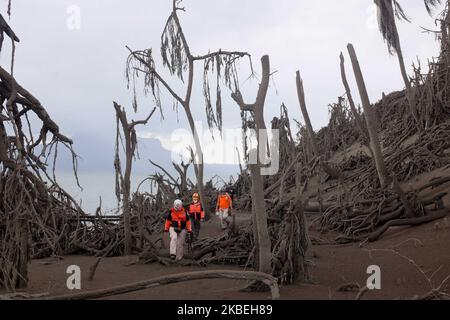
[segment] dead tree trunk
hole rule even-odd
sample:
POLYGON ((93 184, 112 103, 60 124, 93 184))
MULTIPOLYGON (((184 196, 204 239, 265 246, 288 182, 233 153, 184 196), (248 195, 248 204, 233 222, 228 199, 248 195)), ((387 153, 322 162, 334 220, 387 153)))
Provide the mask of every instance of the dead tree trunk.
POLYGON ((140 210, 139 211, 139 225, 138 229, 139 233, 139 239, 138 248, 142 250, 144 250, 145 243, 144 230, 144 222, 145 224, 144 215, 144 210, 142 209, 140 210))
POLYGON ((240 92, 238 91, 232 94, 232 97, 243 111, 250 111, 254 116, 258 140, 257 149, 252 151, 257 153, 256 157, 252 157, 258 163, 249 165, 251 171, 252 187, 252 204, 254 216, 253 220, 256 225, 255 243, 259 246, 257 250, 258 256, 258 270, 267 273, 271 273, 271 245, 267 225, 267 215, 264 198, 264 188, 261 173, 261 168, 263 161, 262 157, 266 158, 267 152, 267 141, 260 141, 260 133, 267 128, 264 121, 264 106, 269 84, 270 74, 270 63, 269 56, 266 55, 261 58, 262 70, 262 78, 256 98, 255 103, 246 105, 240 92))
MULTIPOLYGON (((319 157, 321 156, 318 146, 316 138, 309 116, 306 105, 302 78, 301 78, 299 70, 298 72, 297 70, 296 77, 297 93, 302 114, 305 121, 307 131, 310 143, 313 150, 314 156, 319 157)), ((339 176, 338 172, 332 168, 322 159, 321 162, 321 166, 326 173, 330 176, 334 178, 338 178, 339 176)))
POLYGON ((415 96, 414 87, 412 87, 409 77, 407 73, 404 61, 402 50, 399 43, 399 46, 397 52, 398 59, 401 72, 402 76, 405 86, 406 90, 406 94, 410 112, 416 123, 416 125, 419 131, 422 131, 422 125, 420 121, 419 113, 417 104, 415 96))
POLYGON ((364 125, 364 121, 357 109, 352 96, 349 84, 348 83, 345 70, 345 62, 343 53, 341 51, 340 56, 340 61, 341 77, 344 87, 346 91, 346 95, 352 112, 355 118, 355 120, 361 135, 362 135, 364 141, 368 143, 370 140, 366 127, 364 125))
POLYGON ((259 272, 249 271, 213 270, 215 271, 203 271, 189 272, 171 275, 168 275, 142 281, 94 291, 46 298, 41 300, 82 300, 99 298, 143 290, 157 286, 186 281, 191 281, 201 279, 219 279, 221 278, 243 280, 258 280, 267 284, 271 291, 271 298, 274 300, 279 299, 280 295, 277 280, 269 274, 259 272))
POLYGON ((130 197, 132 164, 137 142, 135 127, 136 125, 141 124, 145 125, 154 113, 156 109, 155 107, 150 114, 145 120, 128 122, 127 116, 125 110, 115 102, 112 102, 116 111, 116 115, 117 119, 121 124, 125 141, 125 155, 126 159, 125 170, 123 177, 120 171, 120 163, 117 163, 118 159, 118 144, 116 147, 116 174, 119 174, 120 178, 120 194, 122 195, 124 226, 124 234, 125 238, 124 243, 125 248, 124 251, 125 255, 130 255, 132 252, 132 241, 131 224, 130 220, 131 216, 130 197))
MULTIPOLYGON (((395 51, 397 54, 401 73, 406 89, 406 95, 409 106, 410 112, 414 120, 419 131, 423 130, 420 122, 419 113, 416 102, 414 89, 408 76, 406 69, 397 26, 396 18, 405 20, 409 22, 409 18, 408 18, 399 4, 391 0, 374 0, 375 3, 378 8, 378 19, 381 33, 387 43, 389 52, 391 55, 395 51)), ((440 1, 426 1, 427 9, 440 3, 440 1)))
POLYGON ((356 80, 360 95, 369 136, 370 138, 370 143, 373 154, 379 180, 382 188, 386 187, 387 183, 387 174, 381 148, 380 142, 379 140, 376 122, 372 113, 372 109, 366 88, 363 76, 360 67, 353 45, 349 43, 348 50, 351 60, 356 80))
POLYGON ((28 241, 28 225, 27 221, 22 217, 19 222, 20 230, 19 235, 20 233, 20 250, 19 261, 20 259, 19 266, 19 275, 17 288, 26 288, 28 281, 28 262, 29 258, 28 241))
POLYGON ((268 232, 266 206, 265 207, 263 183, 259 164, 249 164, 252 180, 252 203, 256 226, 258 250, 258 269, 260 272, 271 273, 271 243, 268 232))
POLYGON ((410 112, 416 123, 417 129, 421 130, 422 128, 419 117, 415 98, 414 89, 411 84, 411 82, 407 73, 404 60, 403 53, 401 46, 397 25, 394 17, 393 29, 395 41, 395 45, 394 47, 396 52, 403 81, 405 85, 406 91, 406 95, 409 107, 410 112))
MULTIPOLYGON (((297 249, 299 254, 297 261, 295 261, 299 264, 295 267, 298 269, 298 276, 300 280, 304 282, 308 282, 311 280, 307 262, 306 260, 306 256, 310 246, 310 239, 308 235, 307 226, 304 207, 305 207, 305 193, 303 189, 301 176, 302 174, 302 166, 300 162, 298 162, 296 168, 295 176, 296 190, 296 194, 294 200, 294 212, 291 213, 291 219, 294 222, 291 222, 291 226, 296 222, 294 218, 294 214, 298 220, 298 224, 300 228, 298 231, 299 235, 296 235, 300 241, 297 249)), ((290 227, 294 230, 293 227, 290 227)))
POLYGON ((264 118, 264 106, 269 84, 270 74, 270 65, 269 56, 266 55, 261 58, 262 68, 262 80, 259 88, 254 106, 254 117, 258 136, 257 151, 257 163, 254 165, 250 165, 252 180, 252 188, 254 195, 253 204, 254 208, 259 250, 258 249, 259 256, 258 269, 260 272, 269 273, 271 272, 271 243, 267 226, 267 215, 264 197, 264 189, 263 180, 261 174, 261 165, 266 161, 260 158, 264 157, 265 158, 267 154, 267 140, 261 141, 260 132, 266 129, 264 118))
POLYGON ((364 114, 370 139, 370 143, 381 187, 384 188, 391 183, 394 190, 399 196, 405 208, 406 214, 409 217, 413 216, 413 210, 411 205, 395 177, 390 177, 387 172, 384 161, 378 134, 376 122, 372 107, 369 99, 364 80, 358 60, 354 48, 352 44, 348 44, 348 50, 352 63, 354 72, 361 98, 362 103, 364 110, 364 114))

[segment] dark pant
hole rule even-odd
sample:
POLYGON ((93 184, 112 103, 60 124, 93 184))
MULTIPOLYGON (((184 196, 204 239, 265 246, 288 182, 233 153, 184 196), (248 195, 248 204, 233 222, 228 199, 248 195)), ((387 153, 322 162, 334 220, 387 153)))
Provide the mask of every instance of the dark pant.
POLYGON ((196 240, 198 239, 200 230, 201 224, 200 220, 193 219, 195 218, 191 216, 190 218, 192 230, 193 232, 194 240, 196 240))

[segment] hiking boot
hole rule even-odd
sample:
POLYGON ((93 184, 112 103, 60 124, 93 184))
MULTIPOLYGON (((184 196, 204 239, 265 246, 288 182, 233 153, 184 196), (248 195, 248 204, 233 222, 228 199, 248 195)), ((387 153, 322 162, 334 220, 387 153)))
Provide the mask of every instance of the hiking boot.
POLYGON ((176 258, 176 255, 170 255, 170 259, 173 260, 177 259, 176 258))

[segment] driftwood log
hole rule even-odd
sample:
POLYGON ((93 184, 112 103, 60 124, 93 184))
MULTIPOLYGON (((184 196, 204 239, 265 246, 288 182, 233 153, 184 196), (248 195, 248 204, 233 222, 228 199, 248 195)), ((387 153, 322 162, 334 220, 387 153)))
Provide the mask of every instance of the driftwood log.
POLYGON ((215 271, 202 271, 182 273, 171 275, 158 277, 151 279, 105 289, 69 295, 65 295, 48 298, 43 298, 46 300, 78 300, 95 299, 143 290, 163 285, 180 282, 204 279, 216 279, 220 278, 257 281, 261 281, 269 287, 271 292, 271 298, 275 300, 280 298, 279 287, 276 279, 270 275, 265 273, 250 271, 213 270, 215 271))

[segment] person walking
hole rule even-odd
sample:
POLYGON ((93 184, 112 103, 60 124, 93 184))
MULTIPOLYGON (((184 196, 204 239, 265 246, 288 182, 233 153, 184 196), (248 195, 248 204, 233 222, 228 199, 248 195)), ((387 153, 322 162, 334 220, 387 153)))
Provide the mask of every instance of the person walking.
POLYGON ((184 208, 181 200, 178 199, 174 201, 173 206, 168 213, 166 219, 164 231, 169 232, 170 238, 170 258, 177 261, 182 260, 183 256, 184 246, 186 235, 191 236, 192 231, 191 222, 189 216, 187 212, 184 208))
POLYGON ((204 222, 205 217, 205 213, 201 203, 200 200, 199 195, 198 193, 194 193, 192 197, 192 203, 189 205, 188 210, 189 215, 191 223, 191 226, 193 230, 193 240, 197 240, 198 239, 201 226, 201 223, 204 222))
POLYGON ((225 188, 223 188, 220 193, 217 200, 216 211, 216 213, 219 217, 222 230, 224 230, 228 228, 232 222, 231 216, 232 212, 232 200, 229 194, 227 193, 225 188))

